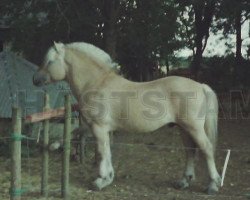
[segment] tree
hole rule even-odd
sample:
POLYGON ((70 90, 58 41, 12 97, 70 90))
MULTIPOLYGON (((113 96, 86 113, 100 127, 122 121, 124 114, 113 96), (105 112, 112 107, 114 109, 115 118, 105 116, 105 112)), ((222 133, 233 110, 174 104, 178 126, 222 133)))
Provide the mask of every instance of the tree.
POLYGON ((114 59, 116 59, 116 55, 117 37, 120 18, 121 14, 123 11, 125 7, 127 1, 125 0, 88 0, 87 2, 92 6, 92 10, 96 10, 96 14, 95 18, 99 19, 98 20, 98 31, 100 34, 100 38, 102 38, 102 42, 101 47, 114 59))
POLYGON ((2 0, 5 2, 1 8, 0 16, 6 18, 6 20, 12 28, 12 42, 15 49, 22 52, 25 57, 36 64, 40 64, 43 58, 45 51, 56 41, 66 42, 83 41, 91 43, 105 50, 122 65, 123 72, 126 72, 131 79, 144 81, 152 79, 154 73, 159 71, 159 66, 164 64, 168 65, 168 61, 174 56, 174 51, 182 47, 183 43, 180 35, 181 25, 178 19, 179 13, 179 7, 174 0, 157 0, 153 2, 145 0, 88 0, 84 1, 80 0, 48 0, 42 1, 20 0, 14 0, 9 3, 7 0, 2 0))
POLYGON ((121 17, 118 41, 118 45, 117 52, 119 56, 118 60, 121 62, 122 66, 127 66, 122 68, 122 71, 127 74, 127 76, 134 80, 146 81, 153 79, 153 73, 157 71, 159 67, 159 63, 165 64, 169 55, 173 54, 174 50, 178 49, 181 45, 176 35, 179 27, 179 23, 177 20, 178 10, 174 1, 166 1, 158 0, 154 1, 140 0, 134 1, 127 1, 125 11, 121 17))
POLYGON ((195 47, 196 47, 194 56, 192 66, 191 66, 196 77, 201 64, 202 59, 202 55, 206 47, 208 38, 209 38, 209 32, 212 21, 214 15, 215 7, 215 0, 195 0, 193 4, 195 19, 195 47))
POLYGON ((206 47, 209 36, 210 29, 212 24, 213 17, 215 13, 216 4, 216 0, 191 0, 185 1, 177 0, 182 11, 182 15, 180 19, 182 23, 186 37, 184 37, 186 42, 186 46, 190 48, 193 52, 193 60, 191 65, 191 69, 193 74, 197 79, 197 74, 201 67, 202 57, 204 51, 206 47))
POLYGON ((107 0, 105 1, 104 2, 104 10, 103 14, 104 18, 104 32, 103 30, 104 38, 104 45, 106 52, 108 52, 113 59, 117 58, 116 57, 116 53, 117 37, 117 29, 120 11, 122 6, 122 2, 115 0, 107 0))
POLYGON ((6 1, 2 6, 0 15, 12 29, 12 41, 14 49, 22 52, 25 57, 36 64, 40 64, 44 54, 48 47, 52 45, 54 41, 68 42, 77 41, 84 41, 96 44, 98 46, 102 46, 102 39, 100 36, 100 23, 99 10, 95 7, 86 1, 76 0, 64 0, 60 1, 54 0, 39 1, 21 0, 14 0, 10 2, 6 1))
POLYGON ((242 77, 245 75, 241 73, 241 69, 244 60, 242 54, 242 26, 249 18, 250 20, 250 2, 247 0, 221 0, 219 4, 219 9, 216 16, 217 18, 217 28, 216 32, 219 29, 223 29, 224 36, 227 38, 228 37, 232 34, 235 34, 236 41, 235 50, 235 62, 233 71, 235 79, 235 83, 241 81, 242 77))

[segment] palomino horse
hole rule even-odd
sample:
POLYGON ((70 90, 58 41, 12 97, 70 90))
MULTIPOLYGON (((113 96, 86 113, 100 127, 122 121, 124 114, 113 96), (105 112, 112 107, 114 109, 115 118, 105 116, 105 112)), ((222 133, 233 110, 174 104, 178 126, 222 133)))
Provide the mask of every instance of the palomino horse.
POLYGON ((212 194, 218 191, 221 180, 216 168, 214 156, 217 136, 218 104, 216 95, 208 86, 186 78, 175 76, 164 78, 149 82, 141 83, 132 82, 116 74, 112 69, 113 63, 109 55, 100 49, 90 44, 84 43, 74 43, 68 44, 56 43, 47 52, 43 65, 33 78, 33 82, 37 86, 63 80, 66 80, 69 84, 73 93, 77 99, 80 107, 80 112, 90 127, 97 141, 97 150, 100 155, 99 172, 99 177, 93 182, 96 188, 101 189, 112 183, 114 176, 114 170, 112 164, 109 136, 109 132, 116 130, 123 130, 133 132, 150 132, 170 123, 178 125, 183 131, 182 136, 187 155, 186 168, 182 179, 176 183, 179 188, 187 188, 195 177, 194 170, 194 164, 196 147, 200 148, 205 156, 207 163, 210 180, 207 193, 212 194))

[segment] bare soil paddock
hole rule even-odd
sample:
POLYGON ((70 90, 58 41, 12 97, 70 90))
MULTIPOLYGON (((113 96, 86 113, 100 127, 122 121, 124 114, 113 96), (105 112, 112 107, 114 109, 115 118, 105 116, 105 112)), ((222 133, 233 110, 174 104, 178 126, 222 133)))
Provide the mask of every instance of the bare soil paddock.
MULTIPOLYGON (((94 156, 92 144, 88 146, 85 164, 82 165, 76 162, 71 162, 70 183, 71 200, 78 200, 146 200, 202 200, 206 199, 227 200, 237 200, 250 198, 246 195, 250 193, 250 120, 235 121, 221 120, 219 124, 219 136, 217 156, 217 165, 220 172, 222 171, 227 148, 232 150, 224 184, 217 196, 209 196, 204 193, 208 182, 206 165, 201 153, 197 159, 196 180, 190 188, 183 191, 174 189, 173 186, 174 181, 181 177, 183 171, 185 160, 185 154, 180 139, 178 130, 176 128, 168 129, 162 129, 154 133, 137 135, 129 134, 116 134, 114 139, 113 154, 113 160, 116 176, 113 184, 102 191, 93 191, 89 189, 89 184, 91 180, 94 163, 94 156)), ((24 194, 22 199, 45 199, 40 196, 41 157, 33 156, 27 159, 27 156, 22 158, 22 170, 23 186, 28 192, 24 194)), ((60 187, 61 159, 59 153, 54 153, 50 155, 50 173, 49 186, 50 190, 49 199, 60 199, 60 187)), ((0 157, 0 200, 9 199, 10 159, 2 157, 0 157)), ((23 146, 27 145, 24 140, 23 146)))

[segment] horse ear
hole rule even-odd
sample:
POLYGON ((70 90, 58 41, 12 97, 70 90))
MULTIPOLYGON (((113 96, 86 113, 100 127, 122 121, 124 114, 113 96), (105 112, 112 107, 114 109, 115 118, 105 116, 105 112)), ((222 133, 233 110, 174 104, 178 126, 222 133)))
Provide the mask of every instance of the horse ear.
POLYGON ((55 50, 59 53, 63 51, 64 45, 63 43, 56 43, 54 40, 54 46, 55 50))

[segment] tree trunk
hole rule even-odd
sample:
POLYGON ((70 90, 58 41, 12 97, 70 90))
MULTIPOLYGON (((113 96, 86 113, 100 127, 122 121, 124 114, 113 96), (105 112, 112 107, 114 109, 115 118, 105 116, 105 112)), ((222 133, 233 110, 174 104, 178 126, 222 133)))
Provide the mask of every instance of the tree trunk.
POLYGON ((166 62, 166 75, 169 76, 170 67, 169 66, 169 59, 167 57, 166 62))
POLYGON ((3 50, 3 41, 0 40, 0 52, 4 51, 3 50))
POLYGON ((117 40, 116 36, 115 23, 113 23, 113 20, 112 20, 105 23, 104 28, 104 47, 106 52, 110 55, 112 59, 115 59, 116 57, 116 46, 117 40))
POLYGON ((241 53, 242 43, 241 30, 242 22, 241 24, 242 16, 242 10, 238 10, 235 17, 235 21, 236 39, 236 52, 235 63, 233 71, 234 75, 234 84, 237 85, 242 81, 240 76, 241 76, 240 68, 242 64, 242 51, 241 53))
POLYGON ((242 61, 242 54, 241 50, 242 46, 241 29, 241 22, 242 16, 242 12, 243 11, 239 10, 236 15, 235 21, 236 35, 236 65, 240 65, 242 61))
POLYGON ((196 80, 198 77, 198 73, 201 67, 202 57, 204 51, 207 44, 207 42, 209 35, 209 30, 212 20, 215 8, 215 1, 213 0, 197 0, 193 3, 195 18, 195 29, 196 33, 195 40, 195 52, 192 64, 191 65, 191 70, 196 80))
POLYGON ((191 70, 194 75, 195 79, 199 78, 197 77, 198 75, 198 71, 199 71, 201 67, 202 58, 203 50, 202 52, 203 47, 202 42, 203 38, 201 33, 198 30, 197 33, 195 42, 196 44, 196 49, 195 53, 191 67, 191 70))
POLYGON ((119 5, 120 4, 116 5, 117 4, 116 0, 108 0, 104 1, 104 16, 105 20, 104 27, 104 33, 103 31, 104 37, 104 47, 106 52, 110 55, 112 59, 115 59, 116 57, 116 46, 117 42, 116 27, 116 23, 119 10, 119 5))

